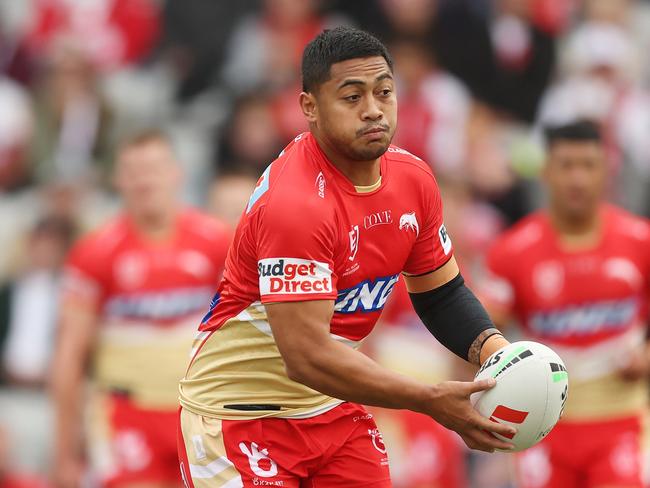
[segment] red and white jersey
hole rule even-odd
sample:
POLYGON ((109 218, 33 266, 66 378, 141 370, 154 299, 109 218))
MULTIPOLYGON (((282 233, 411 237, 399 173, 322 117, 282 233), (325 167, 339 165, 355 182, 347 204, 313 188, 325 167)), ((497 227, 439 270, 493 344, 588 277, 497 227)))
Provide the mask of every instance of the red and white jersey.
POLYGON ((645 337, 650 283, 650 223, 615 207, 605 205, 600 209, 602 230, 599 242, 590 249, 572 251, 564 248, 546 213, 536 213, 521 221, 494 243, 487 256, 488 278, 482 287, 482 298, 494 307, 504 307, 512 312, 528 338, 547 344, 558 352, 566 363, 571 383, 565 418, 575 412, 581 417, 598 417, 612 406, 612 413, 628 410, 630 400, 637 405, 641 397, 633 392, 637 385, 633 382, 627 386, 616 377, 616 371, 624 365, 629 352, 641 345, 645 337))
POLYGON ((99 322, 97 341, 93 353, 93 376, 100 389, 124 391, 141 405, 171 408, 177 404, 177 384, 185 369, 195 327, 222 274, 231 233, 225 224, 195 210, 185 209, 178 213, 173 236, 167 241, 153 242, 140 235, 128 216, 121 215, 79 241, 72 249, 66 265, 63 295, 63 301, 78 301, 95 307, 99 322))
POLYGON ((310 132, 297 137, 265 171, 259 180, 237 229, 227 260, 224 278, 200 327, 191 364, 180 387, 182 406, 200 414, 222 418, 313 415, 340 402, 288 379, 266 317, 264 303, 324 300, 336 301, 330 329, 333 338, 354 347, 371 332, 400 274, 420 275, 433 271, 447 262, 452 256, 452 246, 442 221, 442 206, 436 182, 427 164, 404 150, 391 146, 381 158, 381 184, 370 192, 361 192, 329 162, 310 132), (274 407, 253 412, 235 407, 250 404, 274 407))

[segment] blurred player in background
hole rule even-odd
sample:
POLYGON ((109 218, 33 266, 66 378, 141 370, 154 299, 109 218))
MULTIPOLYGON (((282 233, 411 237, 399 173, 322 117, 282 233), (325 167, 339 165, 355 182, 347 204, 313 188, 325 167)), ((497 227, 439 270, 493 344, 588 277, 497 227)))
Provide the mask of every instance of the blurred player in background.
POLYGON ((373 328, 400 274, 404 273, 411 299, 421 320, 444 346, 476 365, 508 343, 495 328, 477 299, 463 283, 442 218, 442 201, 430 167, 420 159, 390 144, 396 126, 397 110, 392 61, 384 45, 370 34, 346 27, 321 32, 304 50, 302 67, 303 85, 299 103, 311 130, 296 137, 261 176, 239 224, 222 281, 201 324, 188 370, 181 384, 179 453, 186 486, 200 488, 268 486, 296 487, 391 487, 386 449, 372 416, 358 403, 414 411, 425 414, 458 433, 469 447, 489 451, 512 446, 488 433, 514 434, 515 428, 489 421, 472 408, 468 395, 492 387, 495 381, 423 383, 383 368, 356 349, 373 328))
POLYGON ((79 241, 69 255, 64 283, 58 342, 53 375, 53 386, 56 411, 55 480, 60 488, 78 487, 84 470, 81 437, 86 374, 90 369, 93 379, 88 448, 92 473, 103 487, 178 487, 180 482, 176 451, 177 384, 184 371, 195 325, 222 273, 230 235, 226 225, 196 211, 183 207, 177 196, 181 180, 181 172, 169 140, 162 133, 151 131, 136 136, 121 147, 117 157, 115 180, 124 202, 124 213, 79 241))
POLYGON ((562 420, 543 442, 517 457, 521 488, 641 488, 641 416, 647 404, 647 377, 650 365, 646 338, 650 274, 650 224, 645 221, 603 201, 607 178, 605 151, 597 126, 587 121, 579 121, 547 130, 548 155, 543 177, 550 196, 548 208, 521 221, 494 243, 487 257, 489 277, 484 288, 484 297, 496 323, 507 324, 511 318, 516 318, 526 336, 550 346, 563 358, 570 375, 569 395, 562 420))

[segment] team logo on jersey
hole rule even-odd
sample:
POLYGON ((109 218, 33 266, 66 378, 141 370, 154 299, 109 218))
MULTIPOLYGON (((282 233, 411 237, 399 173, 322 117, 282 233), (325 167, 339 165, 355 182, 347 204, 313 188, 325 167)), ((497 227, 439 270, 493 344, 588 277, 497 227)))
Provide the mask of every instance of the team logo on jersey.
POLYGON ((386 449, 381 432, 377 429, 368 429, 368 433, 371 438, 372 443, 376 450, 383 454, 386 454, 386 449))
POLYGON ((325 195, 326 182, 323 174, 321 170, 317 176, 315 183, 319 197, 324 199, 325 195))
POLYGON ((445 255, 448 255, 451 250, 452 246, 451 240, 448 234, 444 224, 442 224, 439 229, 438 233, 440 241, 445 255))
POLYGON ((251 469, 255 475, 265 478, 273 477, 278 474, 278 468, 276 462, 271 459, 266 448, 262 449, 254 442, 250 443, 250 447, 244 442, 240 442, 239 447, 240 451, 247 456, 249 463, 251 469))
POLYGON ((332 293, 331 270, 327 263, 283 256, 282 258, 268 258, 258 261, 259 286, 261 295, 278 294, 303 294, 332 293))
POLYGON ((389 224, 393 222, 391 210, 383 210, 385 211, 376 212, 370 215, 364 216, 364 228, 369 229, 375 226, 389 224))
POLYGON ((533 284, 538 295, 544 299, 552 299, 559 295, 563 287, 564 281, 564 269, 561 263, 554 261, 546 261, 537 265, 533 272, 533 284))
POLYGON ((130 289, 135 288, 143 284, 147 276, 147 260, 145 256, 137 252, 127 252, 118 257, 114 265, 114 271, 116 279, 122 288, 130 289))
POLYGON ((339 313, 372 312, 382 310, 386 302, 399 278, 399 274, 378 278, 374 281, 366 280, 350 288, 339 291, 337 297, 334 310, 339 313))
POLYGON ((404 214, 400 217, 399 226, 399 230, 412 231, 416 232, 416 238, 419 234, 419 225, 416 217, 415 212, 409 212, 404 214))
POLYGON ((269 188, 269 181, 272 164, 270 164, 263 173, 260 177, 251 195, 246 209, 246 213, 249 213, 252 208, 257 201, 261 198, 263 194, 267 192, 269 188))
POLYGON ((350 252, 350 256, 347 258, 351 261, 355 261, 354 260, 358 251, 359 241, 359 225, 354 225, 349 233, 350 252))

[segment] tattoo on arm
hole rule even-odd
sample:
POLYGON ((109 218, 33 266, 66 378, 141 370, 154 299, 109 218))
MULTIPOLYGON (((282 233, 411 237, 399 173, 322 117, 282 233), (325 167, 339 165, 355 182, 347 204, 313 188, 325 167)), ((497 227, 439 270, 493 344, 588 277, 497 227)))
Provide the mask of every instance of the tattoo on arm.
POLYGON ((490 328, 485 330, 478 335, 472 343, 469 349, 468 354, 468 361, 473 364, 480 365, 480 353, 483 346, 486 340, 490 337, 494 335, 502 335, 498 329, 494 328, 490 328))

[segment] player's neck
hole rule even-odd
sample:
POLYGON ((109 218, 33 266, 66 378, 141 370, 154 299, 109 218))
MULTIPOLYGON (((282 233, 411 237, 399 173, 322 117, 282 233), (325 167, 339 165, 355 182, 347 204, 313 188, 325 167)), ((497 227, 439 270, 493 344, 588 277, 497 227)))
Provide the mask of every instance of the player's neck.
POLYGON ((370 186, 376 183, 379 179, 381 175, 380 166, 381 168, 381 158, 377 158, 373 160, 367 161, 352 160, 341 154, 330 146, 321 138, 316 133, 314 135, 319 146, 331 164, 335 166, 353 185, 359 187, 370 186))
POLYGON ((164 241, 168 240, 174 235, 175 229, 175 222, 178 211, 174 208, 164 211, 148 213, 131 213, 131 218, 137 232, 147 240, 156 241, 164 241))
POLYGON ((563 246, 573 249, 589 248, 597 245, 600 240, 602 223, 600 212, 596 211, 584 216, 578 217, 571 216, 557 210, 551 209, 550 216, 552 224, 558 235, 560 241, 563 246))

